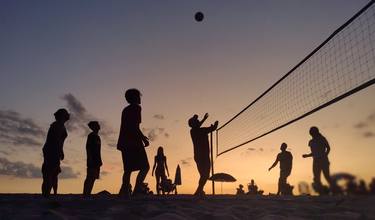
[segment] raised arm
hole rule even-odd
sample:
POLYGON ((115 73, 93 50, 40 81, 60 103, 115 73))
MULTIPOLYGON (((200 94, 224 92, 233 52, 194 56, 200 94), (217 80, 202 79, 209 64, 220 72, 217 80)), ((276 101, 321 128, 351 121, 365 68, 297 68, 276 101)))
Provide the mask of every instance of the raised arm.
POLYGON ((199 121, 199 127, 203 124, 208 117, 209 116, 208 113, 206 113, 201 121, 199 121))

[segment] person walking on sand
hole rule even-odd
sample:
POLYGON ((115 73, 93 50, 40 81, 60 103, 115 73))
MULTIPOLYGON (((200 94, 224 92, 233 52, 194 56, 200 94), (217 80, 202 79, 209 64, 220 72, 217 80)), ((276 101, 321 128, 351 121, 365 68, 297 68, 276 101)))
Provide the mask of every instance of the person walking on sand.
POLYGON ((287 147, 287 143, 282 143, 280 148, 281 152, 277 155, 275 162, 272 165, 268 170, 269 171, 273 168, 280 162, 280 174, 278 184, 278 190, 277 195, 284 194, 286 194, 287 183, 287 179, 290 174, 291 174, 292 166, 292 162, 293 158, 292 154, 288 151, 286 151, 287 147))
POLYGON ((160 185, 161 181, 166 179, 165 169, 167 172, 167 174, 169 178, 169 173, 168 169, 166 156, 164 154, 163 147, 160 146, 157 151, 157 154, 154 159, 154 163, 152 171, 152 176, 154 175, 155 167, 156 169, 155 175, 156 179, 156 189, 158 196, 160 193, 160 185))
POLYGON ((69 120, 70 116, 66 109, 58 109, 54 114, 55 118, 55 122, 52 123, 48 131, 46 141, 43 147, 43 156, 44 160, 42 166, 42 170, 43 180, 41 188, 43 196, 48 197, 50 194, 52 187, 55 186, 56 188, 56 192, 57 194, 57 189, 58 175, 61 171, 60 165, 60 161, 64 159, 64 155, 63 148, 64 142, 68 134, 64 124, 69 120))
POLYGON ((308 144, 311 150, 311 154, 303 154, 303 158, 312 157, 313 159, 313 186, 314 190, 321 194, 325 194, 323 186, 321 182, 321 174, 322 172, 331 189, 332 189, 332 183, 330 175, 330 168, 329 170, 330 163, 328 157, 329 152, 330 154, 330 146, 326 138, 322 135, 317 127, 314 126, 310 128, 309 132, 312 137, 308 144))
POLYGON ((147 156, 145 149, 149 144, 148 138, 144 135, 140 129, 141 117, 141 94, 139 90, 135 89, 130 89, 125 92, 125 98, 129 105, 123 109, 122 113, 120 131, 117 145, 117 149, 121 151, 124 171, 121 188, 119 194, 125 197, 129 197, 130 195, 129 191, 131 172, 139 170, 133 192, 133 195, 142 193, 143 189, 143 182, 150 168, 147 156))
POLYGON ((88 135, 86 144, 87 162, 87 173, 86 178, 84 182, 83 195, 86 196, 90 195, 95 181, 97 179, 99 179, 100 173, 100 167, 102 166, 101 151, 101 140, 99 135, 98 134, 100 127, 99 123, 96 121, 92 121, 88 123, 88 127, 93 131, 88 135))
POLYGON ((208 134, 213 131, 217 129, 218 121, 217 121, 209 127, 201 127, 204 122, 208 117, 208 113, 206 113, 201 121, 198 120, 198 115, 194 115, 193 117, 189 119, 188 123, 191 128, 190 132, 194 148, 194 159, 196 163, 200 176, 199 183, 194 195, 199 196, 204 196, 205 193, 203 189, 209 177, 210 167, 209 147, 208 134))

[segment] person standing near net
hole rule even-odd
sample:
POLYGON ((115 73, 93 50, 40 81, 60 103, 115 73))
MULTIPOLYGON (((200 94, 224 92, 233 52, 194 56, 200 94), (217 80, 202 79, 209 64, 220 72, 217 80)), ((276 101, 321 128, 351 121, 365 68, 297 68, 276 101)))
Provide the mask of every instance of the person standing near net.
POLYGON ((321 194, 327 194, 325 188, 321 182, 321 174, 322 172, 332 191, 332 183, 330 175, 330 168, 329 170, 330 163, 328 157, 329 152, 330 154, 330 146, 326 138, 322 135, 317 127, 314 126, 310 128, 309 132, 312 137, 308 144, 311 150, 311 154, 303 154, 303 158, 313 157, 313 186, 314 190, 321 194))
POLYGON ((128 89, 125 94, 125 98, 129 105, 123 109, 122 114, 120 130, 117 146, 117 150, 121 151, 124 171, 121 188, 119 194, 125 197, 130 197, 130 178, 133 171, 139 171, 138 175, 136 179, 136 183, 133 191, 133 195, 143 193, 143 182, 150 168, 147 156, 145 149, 149 144, 148 138, 144 135, 140 129, 141 117, 141 94, 139 90, 135 89, 128 89))
POLYGON ((88 135, 86 144, 87 162, 87 175, 85 180, 84 183, 83 195, 88 197, 91 193, 94 183, 96 179, 99 179, 100 173, 100 167, 102 166, 101 151, 101 141, 100 137, 98 133, 100 129, 100 124, 96 121, 92 121, 88 123, 88 127, 93 131, 88 135))
POLYGON ((43 178, 42 187, 42 195, 46 197, 50 195, 51 190, 54 185, 57 194, 58 175, 61 171, 60 165, 60 161, 64 159, 64 155, 63 148, 64 142, 67 136, 67 131, 65 127, 65 122, 69 120, 70 116, 66 109, 58 109, 54 114, 55 118, 55 122, 50 125, 47 136, 46 141, 43 147, 43 156, 44 160, 42 166, 42 172, 43 178))
POLYGON ((288 151, 286 151, 287 147, 287 143, 282 143, 280 148, 281 152, 277 155, 275 162, 272 165, 268 170, 269 171, 273 168, 280 162, 280 174, 278 184, 278 190, 277 195, 283 194, 289 194, 287 189, 288 188, 287 179, 290 174, 291 174, 292 166, 292 162, 293 158, 292 154, 288 151))
POLYGON ((160 193, 161 186, 160 185, 161 181, 165 181, 167 177, 166 178, 165 169, 167 172, 167 174, 169 178, 169 173, 168 169, 166 156, 164 154, 163 147, 160 146, 157 151, 157 154, 154 159, 154 163, 152 171, 152 176, 154 175, 155 167, 156 169, 155 175, 156 179, 156 189, 158 196, 160 193))
POLYGON ((198 186, 194 195, 199 196, 204 196, 205 192, 203 190, 204 186, 209 178, 210 166, 209 146, 208 135, 211 132, 216 130, 218 125, 218 121, 217 121, 209 127, 201 127, 204 122, 208 117, 208 113, 206 113, 201 121, 199 121, 198 116, 199 115, 195 115, 189 119, 188 123, 191 128, 190 132, 194 148, 194 159, 197 165, 198 170, 200 177, 198 186))

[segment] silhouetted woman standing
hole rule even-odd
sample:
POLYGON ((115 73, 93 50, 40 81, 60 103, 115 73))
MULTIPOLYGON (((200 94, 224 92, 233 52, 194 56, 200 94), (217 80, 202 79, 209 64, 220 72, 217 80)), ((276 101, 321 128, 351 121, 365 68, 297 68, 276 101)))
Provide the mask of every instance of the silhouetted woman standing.
POLYGON ((43 196, 48 197, 53 186, 57 189, 57 181, 58 175, 61 171, 60 164, 60 160, 64 159, 63 145, 65 140, 67 136, 67 132, 64 123, 69 120, 70 116, 66 109, 58 109, 54 114, 56 121, 51 124, 48 132, 45 144, 43 147, 43 153, 44 161, 42 167, 43 180, 42 187, 42 192, 43 196))
POLYGON ((169 176, 169 173, 167 165, 167 160, 165 155, 164 154, 163 147, 160 146, 158 149, 157 154, 155 157, 152 172, 152 177, 154 173, 155 170, 156 183, 156 189, 158 196, 160 193, 160 184, 163 179, 166 179, 165 170, 167 171, 167 175, 169 176), (155 169, 155 167, 156 168, 156 172, 155 169))

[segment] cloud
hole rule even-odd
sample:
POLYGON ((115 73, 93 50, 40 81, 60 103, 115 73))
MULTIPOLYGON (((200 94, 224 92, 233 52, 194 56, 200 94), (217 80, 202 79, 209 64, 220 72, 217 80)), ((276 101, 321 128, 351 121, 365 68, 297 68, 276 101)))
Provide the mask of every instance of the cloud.
POLYGON ((354 125, 354 128, 358 129, 361 134, 364 138, 370 138, 375 137, 375 133, 371 130, 370 131, 371 127, 375 124, 375 111, 367 116, 365 120, 361 121, 354 125))
POLYGON ((24 178, 41 178, 41 169, 32 164, 30 164, 18 161, 16 162, 12 162, 5 158, 0 157, 0 175, 15 176, 13 177, 24 178))
POLYGON ((363 122, 360 122, 354 125, 354 127, 358 129, 360 129, 364 128, 368 126, 367 124, 363 122))
POLYGON ((187 157, 189 158, 183 159, 179 162, 183 165, 181 166, 191 166, 191 164, 193 160, 193 158, 191 157, 187 157))
MULTIPOLYGON (((36 178, 42 178, 41 168, 34 165, 30 163, 26 163, 19 161, 14 162, 10 161, 6 158, 0 157, 0 175, 13 176, 13 177, 29 179, 36 178)), ((63 179, 67 179, 76 178, 79 176, 79 173, 74 172, 72 168, 65 166, 61 166, 62 172, 59 176, 59 178, 63 179)))
POLYGON ((363 133, 363 136, 366 138, 370 138, 375 137, 375 133, 370 131, 367 131, 363 133))
POLYGON ((60 174, 59 173, 59 178, 62 179, 74 179, 79 177, 80 175, 80 173, 78 172, 74 172, 72 168, 67 166, 61 166, 61 170, 62 170, 60 174))
POLYGON ((98 119, 87 111, 83 104, 72 94, 68 93, 61 98, 66 102, 66 106, 68 109, 71 116, 70 120, 67 123, 67 128, 69 131, 73 131, 77 130, 81 131, 86 136, 90 131, 87 125, 89 121, 93 121, 94 120, 98 121, 101 127, 100 135, 103 137, 109 146, 116 146, 116 141, 114 135, 114 131, 112 127, 106 121, 98 119))
POLYGON ((20 113, 12 110, 0 110, 0 143, 9 144, 15 146, 27 146, 36 147, 36 146, 40 147, 42 144, 42 139, 45 135, 45 130, 39 125, 31 119, 23 117, 20 113))
POLYGON ((156 127, 154 128, 142 128, 142 132, 148 137, 150 141, 154 141, 158 139, 160 135, 161 136, 164 136, 165 138, 169 138, 170 134, 166 132, 165 128, 156 127))
POLYGON ((153 117, 153 118, 161 120, 165 119, 164 115, 160 114, 155 114, 153 117))

